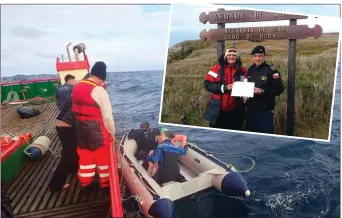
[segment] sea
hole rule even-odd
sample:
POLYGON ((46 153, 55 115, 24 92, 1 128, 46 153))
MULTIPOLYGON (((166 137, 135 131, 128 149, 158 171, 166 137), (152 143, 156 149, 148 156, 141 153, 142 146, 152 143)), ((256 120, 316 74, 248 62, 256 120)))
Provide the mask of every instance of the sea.
MULTIPOLYGON (((116 136, 118 140, 131 129, 139 128, 141 121, 148 121, 152 127, 166 127, 170 130, 187 135, 189 141, 196 143, 199 147, 212 152, 220 159, 227 163, 231 163, 240 170, 245 170, 251 167, 251 157, 256 163, 255 167, 243 174, 247 182, 252 194, 250 198, 246 199, 228 197, 213 189, 191 196, 187 199, 176 202, 176 217, 211 217, 340 217, 340 88, 340 65, 339 63, 334 103, 330 142, 320 142, 312 140, 291 139, 269 136, 252 135, 247 133, 237 133, 199 129, 188 127, 179 127, 164 125, 158 125, 163 78, 163 71, 118 72, 108 73, 107 87, 112 105, 116 129, 116 136)), ((139 212, 137 204, 132 200, 123 203, 126 217, 143 217, 139 212)), ((3 81, 22 80, 24 76, 19 76, 3 78, 3 81)), ((27 79, 43 78, 41 74, 24 78, 27 79)), ((125 190, 125 197, 130 194, 125 190)))

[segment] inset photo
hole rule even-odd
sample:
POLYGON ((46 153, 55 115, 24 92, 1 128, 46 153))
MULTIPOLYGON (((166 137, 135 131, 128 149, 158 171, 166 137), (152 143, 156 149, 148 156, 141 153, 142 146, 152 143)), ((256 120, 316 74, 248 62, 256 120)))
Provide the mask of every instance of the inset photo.
POLYGON ((249 132, 330 141, 330 133, 333 101, 335 85, 340 26, 332 24, 341 22, 339 8, 326 5, 276 5, 245 5, 241 6, 213 5, 174 4, 171 19, 169 46, 161 104, 160 123, 217 129, 249 132), (321 6, 328 10, 318 10, 321 6))

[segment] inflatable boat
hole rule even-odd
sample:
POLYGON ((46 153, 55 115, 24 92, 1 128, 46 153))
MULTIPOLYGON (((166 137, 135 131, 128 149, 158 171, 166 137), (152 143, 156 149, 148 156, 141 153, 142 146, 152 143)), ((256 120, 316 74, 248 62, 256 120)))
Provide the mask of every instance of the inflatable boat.
POLYGON ((128 139, 128 133, 123 137, 117 149, 118 168, 123 180, 130 190, 131 194, 135 196, 141 211, 148 217, 169 218, 175 215, 174 201, 184 198, 188 196, 209 188, 214 187, 221 192, 229 196, 236 196, 247 197, 251 194, 247 187, 247 183, 240 173, 230 166, 222 162, 210 154, 199 148, 194 144, 187 143, 188 150, 185 156, 180 157, 178 163, 181 174, 185 177, 187 181, 181 183, 177 182, 169 182, 165 184, 158 184, 153 178, 149 176, 147 172, 142 165, 142 161, 138 161, 135 156, 137 149, 137 142, 133 139, 128 139))

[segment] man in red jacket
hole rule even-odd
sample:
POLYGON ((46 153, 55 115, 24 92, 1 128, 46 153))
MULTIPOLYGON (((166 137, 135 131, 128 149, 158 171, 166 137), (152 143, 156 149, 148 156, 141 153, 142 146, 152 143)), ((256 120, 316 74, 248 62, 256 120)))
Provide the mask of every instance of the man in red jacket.
POLYGON ((207 91, 211 93, 211 99, 204 115, 204 118, 209 121, 210 127, 226 129, 230 129, 237 130, 241 129, 243 123, 245 118, 245 109, 242 98, 232 97, 231 92, 234 81, 244 81, 244 78, 248 79, 247 71, 242 65, 242 63, 238 54, 238 50, 233 47, 229 47, 225 52, 224 56, 222 55, 219 61, 224 61, 224 77, 221 81, 220 70, 220 64, 214 65, 205 77, 204 85, 207 91))
POLYGON ((72 93, 73 107, 73 111, 76 116, 76 123, 75 127, 78 146, 77 150, 79 157, 79 163, 78 178, 82 187, 88 187, 93 181, 96 172, 98 172, 100 180, 100 185, 103 189, 109 187, 109 179, 110 147, 113 143, 115 131, 111 105, 109 97, 106 91, 103 87, 103 83, 106 79, 106 65, 102 62, 96 62, 91 70, 90 77, 77 83, 74 88, 72 93))

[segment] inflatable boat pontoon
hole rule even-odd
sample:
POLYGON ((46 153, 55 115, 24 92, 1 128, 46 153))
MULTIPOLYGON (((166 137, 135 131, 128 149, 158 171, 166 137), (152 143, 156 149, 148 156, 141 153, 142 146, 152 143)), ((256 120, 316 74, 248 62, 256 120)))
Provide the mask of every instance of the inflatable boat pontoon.
POLYGON ((148 174, 142 165, 142 161, 137 161, 134 155, 137 149, 137 145, 136 141, 132 139, 128 139, 128 133, 122 139, 117 153, 118 157, 118 166, 120 173, 133 196, 135 195, 141 210, 147 217, 155 217, 159 218, 170 217, 174 217, 175 210, 173 202, 180 199, 209 188, 214 187, 223 193, 229 196, 239 196, 248 197, 250 194, 246 182, 240 173, 236 172, 234 168, 229 166, 206 152, 202 150, 193 144, 187 144, 188 148, 187 154, 179 159, 178 163, 181 174, 188 180, 182 183, 176 182, 171 182, 160 185, 152 178, 148 174))

